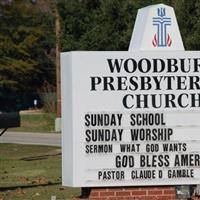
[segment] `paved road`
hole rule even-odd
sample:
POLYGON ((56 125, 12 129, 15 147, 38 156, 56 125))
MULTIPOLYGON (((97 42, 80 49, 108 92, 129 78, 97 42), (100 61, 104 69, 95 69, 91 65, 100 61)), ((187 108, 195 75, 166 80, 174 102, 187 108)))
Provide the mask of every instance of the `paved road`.
POLYGON ((10 143, 27 144, 45 145, 54 146, 61 146, 61 134, 59 133, 38 133, 20 132, 11 132, 7 131, 1 136, 0 137, 0 143, 10 143))

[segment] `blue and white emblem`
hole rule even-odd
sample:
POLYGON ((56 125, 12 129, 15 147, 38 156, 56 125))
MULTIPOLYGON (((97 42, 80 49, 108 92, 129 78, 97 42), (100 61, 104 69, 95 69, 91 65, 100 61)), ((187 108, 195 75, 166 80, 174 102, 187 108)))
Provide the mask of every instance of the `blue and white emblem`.
POLYGON ((154 47, 170 47, 172 43, 172 40, 169 33, 167 31, 167 27, 171 25, 171 19, 170 17, 166 17, 166 12, 165 8, 158 8, 157 11, 157 17, 153 17, 153 26, 156 26, 157 30, 157 34, 156 32, 153 38, 152 43, 154 47))

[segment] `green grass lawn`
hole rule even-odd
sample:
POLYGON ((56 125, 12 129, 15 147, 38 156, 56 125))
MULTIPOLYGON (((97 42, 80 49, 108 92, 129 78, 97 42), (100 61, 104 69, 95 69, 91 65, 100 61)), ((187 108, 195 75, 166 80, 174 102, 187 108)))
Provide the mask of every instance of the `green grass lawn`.
POLYGON ((57 196, 56 200, 67 200, 80 195, 80 189, 75 188, 62 187, 61 182, 61 161, 60 148, 56 147, 26 145, 12 144, 0 144, 0 200, 50 200, 52 196, 57 196))
POLYGON ((56 116, 55 113, 47 113, 40 112, 36 113, 20 113, 21 122, 21 126, 18 128, 14 128, 8 129, 11 131, 19 131, 36 132, 53 132, 54 130, 54 125, 56 116))

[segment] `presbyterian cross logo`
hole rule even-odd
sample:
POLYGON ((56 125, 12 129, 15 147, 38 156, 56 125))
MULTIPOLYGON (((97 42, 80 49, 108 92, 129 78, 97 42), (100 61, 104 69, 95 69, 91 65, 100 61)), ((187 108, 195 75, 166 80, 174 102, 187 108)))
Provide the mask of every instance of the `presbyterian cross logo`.
POLYGON ((172 43, 172 38, 171 40, 170 34, 167 33, 167 27, 171 25, 171 19, 170 17, 166 17, 166 12, 165 8, 158 8, 157 11, 157 17, 153 17, 153 26, 156 26, 157 30, 157 32, 154 36, 152 42, 153 46, 156 47, 170 47, 172 43))

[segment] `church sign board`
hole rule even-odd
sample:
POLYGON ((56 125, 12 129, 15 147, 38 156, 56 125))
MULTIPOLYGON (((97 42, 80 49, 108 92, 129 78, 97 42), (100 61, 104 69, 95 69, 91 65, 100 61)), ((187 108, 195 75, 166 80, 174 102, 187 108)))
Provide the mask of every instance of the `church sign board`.
MULTIPOLYGON (((140 38, 136 41, 134 37, 140 37, 135 30, 130 44, 129 51, 107 52, 82 51, 61 53, 61 66, 62 116, 62 171, 63 185, 77 187, 114 186, 164 185, 200 184, 200 178, 200 51, 184 51, 177 27, 173 33, 168 29, 175 23, 172 18, 166 15, 171 12, 171 7, 160 4, 155 6, 148 7, 143 10, 152 20, 152 33, 148 45, 144 45, 144 40, 140 38), (170 52, 164 48, 172 48, 170 52)), ((136 20, 135 29, 139 22, 136 20)), ((148 27, 144 26, 144 30, 148 27)))

